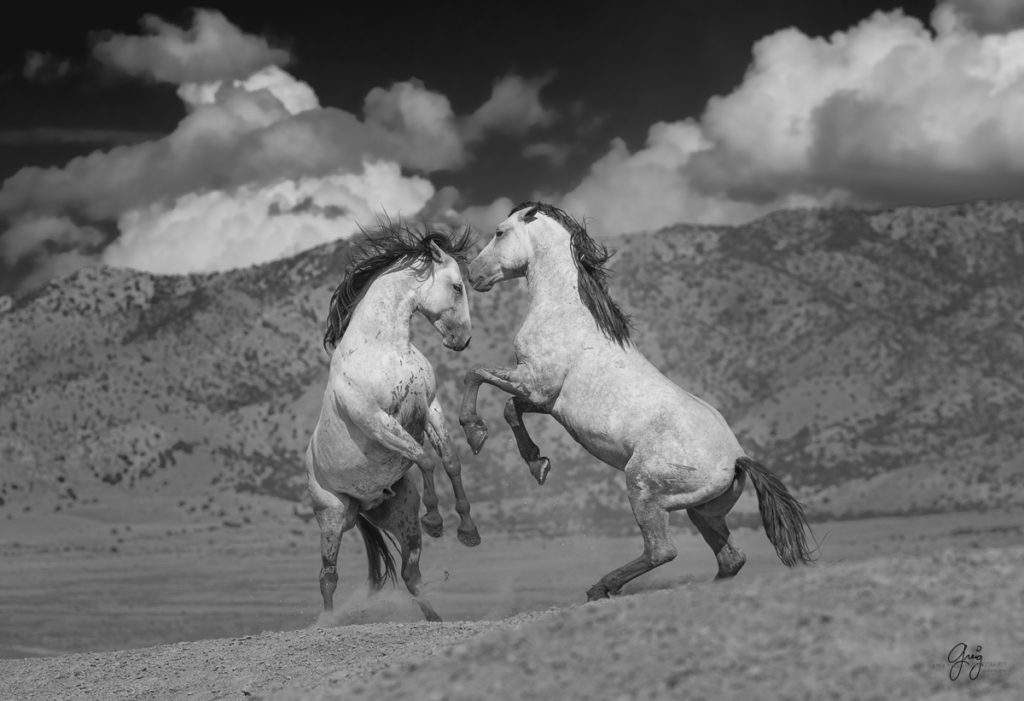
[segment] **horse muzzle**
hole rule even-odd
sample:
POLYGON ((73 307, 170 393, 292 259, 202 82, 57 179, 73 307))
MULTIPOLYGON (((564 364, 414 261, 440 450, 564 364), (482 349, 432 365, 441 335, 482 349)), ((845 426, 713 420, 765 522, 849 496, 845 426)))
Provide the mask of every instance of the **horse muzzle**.
POLYGON ((452 336, 448 336, 443 339, 443 345, 448 348, 457 352, 463 351, 470 346, 471 336, 466 336, 464 341, 452 336))

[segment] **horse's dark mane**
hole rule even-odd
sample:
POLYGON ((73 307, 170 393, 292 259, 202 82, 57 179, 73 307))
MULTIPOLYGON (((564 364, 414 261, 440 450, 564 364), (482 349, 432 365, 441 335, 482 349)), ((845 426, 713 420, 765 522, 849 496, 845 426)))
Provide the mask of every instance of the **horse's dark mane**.
POLYGON ((387 217, 378 220, 378 226, 370 232, 360 228, 360 234, 351 241, 351 257, 344 273, 342 281, 335 290, 331 298, 323 344, 329 354, 344 334, 358 301, 373 280, 392 264, 407 257, 410 266, 423 266, 429 263, 432 255, 430 244, 432 242, 463 265, 471 242, 471 232, 468 227, 459 234, 449 233, 424 225, 419 230, 400 222, 394 223, 387 217))
POLYGON ((560 224, 569 232, 573 257, 578 273, 578 288, 581 300, 590 312, 598 326, 609 339, 624 347, 632 342, 630 337, 631 327, 630 318, 622 311, 609 294, 607 284, 609 271, 604 265, 614 253, 590 237, 583 225, 561 209, 543 202, 527 201, 516 206, 510 211, 509 216, 521 210, 527 210, 523 217, 524 221, 531 221, 539 211, 560 224))

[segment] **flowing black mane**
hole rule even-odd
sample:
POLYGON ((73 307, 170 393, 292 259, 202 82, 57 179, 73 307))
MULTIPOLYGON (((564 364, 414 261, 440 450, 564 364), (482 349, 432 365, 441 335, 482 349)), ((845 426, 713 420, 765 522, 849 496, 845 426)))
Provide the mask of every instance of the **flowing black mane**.
POLYGON ((540 212, 555 220, 569 232, 573 257, 578 273, 578 288, 581 300, 590 312, 598 326, 609 339, 624 347, 632 342, 630 337, 631 323, 629 318, 610 297, 607 286, 607 278, 610 272, 604 265, 614 253, 589 236, 584 226, 564 211, 552 205, 540 202, 526 201, 510 210, 509 216, 526 208, 523 220, 529 222, 540 212))
POLYGON ((386 218, 378 221, 378 227, 370 231, 361 230, 359 235, 351 241, 352 250, 350 261, 346 268, 342 282, 336 288, 331 298, 323 344, 329 354, 345 333, 358 300, 378 274, 400 259, 409 258, 409 266, 422 266, 430 262, 432 254, 430 246, 432 242, 463 265, 470 245, 470 229, 466 228, 461 234, 455 235, 425 225, 420 229, 415 229, 400 222, 395 224, 386 218))

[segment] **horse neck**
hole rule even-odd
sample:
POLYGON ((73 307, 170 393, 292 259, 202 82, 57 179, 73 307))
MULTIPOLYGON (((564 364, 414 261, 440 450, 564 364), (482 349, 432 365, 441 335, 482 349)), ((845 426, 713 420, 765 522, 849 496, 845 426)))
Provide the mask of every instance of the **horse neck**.
POLYGON ((417 286, 415 276, 407 269, 385 271, 371 282, 353 313, 343 338, 354 341, 363 339, 374 344, 392 347, 401 352, 408 352, 411 345, 411 318, 416 309, 417 286))
POLYGON ((527 266, 526 277, 531 310, 537 306, 562 311, 586 311, 580 297, 578 286, 578 272, 572 257, 571 247, 554 242, 534 246, 534 253, 527 266))

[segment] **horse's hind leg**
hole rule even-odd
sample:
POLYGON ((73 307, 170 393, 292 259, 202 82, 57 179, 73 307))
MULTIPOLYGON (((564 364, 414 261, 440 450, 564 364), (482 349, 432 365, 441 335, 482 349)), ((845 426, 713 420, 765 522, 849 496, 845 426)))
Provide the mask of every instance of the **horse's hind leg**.
POLYGON ((623 566, 607 574, 587 592, 588 602, 618 593, 627 582, 675 558, 677 551, 668 533, 669 513, 662 503, 658 491, 652 489, 652 481, 648 477, 642 460, 634 456, 626 466, 627 492, 634 515, 643 537, 644 551, 642 555, 623 566))
POLYGON ((329 611, 333 610, 333 596, 338 582, 337 567, 337 560, 342 534, 354 525, 359 508, 354 499, 343 495, 337 496, 323 490, 318 490, 314 497, 315 516, 320 528, 321 538, 322 567, 319 578, 324 610, 329 611))
MULTIPOLYGON (((660 457, 656 454, 644 456, 636 452, 625 467, 627 493, 644 541, 644 555, 606 575, 588 591, 588 600, 606 597, 619 591, 625 583, 673 559, 677 552, 668 534, 669 511, 696 509, 698 529, 704 522, 708 527, 707 535, 727 545, 716 549, 716 554, 725 550, 723 557, 730 558, 734 552, 742 560, 743 554, 730 545, 723 515, 732 507, 742 490, 744 482, 736 477, 735 470, 710 473, 660 457)), ((734 574, 742 565, 741 560, 729 559, 725 571, 734 574)))
POLYGON ((550 469, 550 461, 545 457, 540 457, 540 450, 529 434, 522 420, 523 413, 537 413, 548 414, 543 408, 518 397, 512 397, 506 403, 503 416, 513 432, 521 457, 526 461, 531 473, 539 484, 543 485, 550 469))
POLYGON ((735 479, 727 490, 717 497, 699 506, 688 509, 687 514, 715 555, 718 563, 718 572, 716 579, 728 578, 736 575, 746 562, 746 556, 732 541, 725 517, 737 501, 743 490, 745 483, 745 476, 741 471, 737 471, 735 479))
POLYGON ((422 525, 427 534, 434 538, 439 538, 443 532, 443 521, 438 509, 439 501, 436 492, 434 477, 435 464, 431 462, 429 467, 419 466, 423 484, 423 501, 426 511, 421 520, 422 525))
POLYGON ((419 565, 422 543, 420 525, 418 518, 420 503, 420 493, 407 473, 401 480, 392 487, 394 495, 376 508, 364 514, 374 524, 392 534, 398 542, 401 549, 401 575, 408 590, 416 601, 427 621, 438 621, 442 620, 427 601, 420 594, 419 587, 421 576, 419 565))

